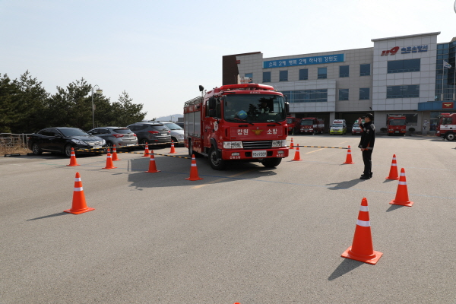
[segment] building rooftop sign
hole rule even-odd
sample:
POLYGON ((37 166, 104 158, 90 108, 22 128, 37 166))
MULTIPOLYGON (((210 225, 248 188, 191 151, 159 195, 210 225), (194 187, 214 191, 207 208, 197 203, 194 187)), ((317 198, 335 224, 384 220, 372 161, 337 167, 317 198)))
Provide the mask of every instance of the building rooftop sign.
POLYGON ((294 66, 300 66, 320 64, 333 63, 344 62, 345 57, 344 54, 332 54, 334 55, 316 56, 297 58, 285 59, 265 61, 263 63, 263 68, 280 68, 294 66))

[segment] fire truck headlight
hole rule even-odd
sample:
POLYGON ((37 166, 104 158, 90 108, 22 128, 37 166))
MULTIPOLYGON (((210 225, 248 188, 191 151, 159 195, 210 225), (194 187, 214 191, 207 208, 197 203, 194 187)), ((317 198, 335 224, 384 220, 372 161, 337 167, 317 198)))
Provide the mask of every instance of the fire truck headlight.
POLYGON ((226 149, 241 149, 243 148, 242 141, 228 141, 223 143, 223 147, 226 149))
POLYGON ((273 148, 282 147, 286 147, 286 140, 273 140, 272 142, 272 146, 273 148))

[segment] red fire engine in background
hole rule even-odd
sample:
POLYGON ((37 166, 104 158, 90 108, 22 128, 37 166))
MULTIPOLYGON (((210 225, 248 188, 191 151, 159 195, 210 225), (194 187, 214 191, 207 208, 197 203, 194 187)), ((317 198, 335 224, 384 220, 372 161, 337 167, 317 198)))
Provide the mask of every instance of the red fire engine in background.
POLYGON ((301 122, 300 123, 300 133, 309 134, 319 134, 317 133, 323 134, 325 125, 323 119, 312 117, 308 117, 306 118, 302 118, 301 122))
POLYGON ((406 118, 405 116, 397 115, 389 115, 387 119, 387 128, 388 136, 397 135, 401 135, 405 136, 406 130, 406 118))
MULTIPOLYGON (((224 85, 207 92, 204 96, 195 98, 186 102, 184 106, 185 144, 191 154, 199 154, 208 157, 212 169, 223 170, 231 160, 260 161, 265 167, 274 167, 280 164, 281 160, 289 155, 286 141, 287 135, 287 127, 286 119, 288 108, 283 94, 275 91, 272 86, 249 83, 242 84, 224 85)), ((203 92, 204 88, 200 85, 200 91, 203 92)))
POLYGON ((454 140, 456 135, 456 113, 443 113, 438 117, 438 121, 436 131, 436 136, 437 136, 441 137, 450 141, 454 140))
POLYGON ((299 118, 288 116, 287 119, 288 130, 288 134, 293 134, 294 136, 294 133, 299 133, 299 128, 301 119, 299 118))

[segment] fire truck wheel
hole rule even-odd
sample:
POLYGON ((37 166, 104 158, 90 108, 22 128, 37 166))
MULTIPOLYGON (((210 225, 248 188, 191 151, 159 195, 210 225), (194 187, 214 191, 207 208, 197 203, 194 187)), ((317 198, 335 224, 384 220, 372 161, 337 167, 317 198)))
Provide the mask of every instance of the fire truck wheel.
POLYGON ((453 141, 455 138, 455 137, 454 133, 449 133, 446 135, 446 139, 449 141, 453 141))
POLYGON ((220 157, 219 157, 216 149, 212 146, 211 151, 210 149, 209 157, 210 165, 213 169, 218 170, 222 170, 224 169, 226 165, 226 161, 225 161, 220 157))
POLYGON ((281 163, 282 158, 269 158, 267 159, 263 159, 262 162, 263 165, 268 168, 273 168, 277 166, 281 163))

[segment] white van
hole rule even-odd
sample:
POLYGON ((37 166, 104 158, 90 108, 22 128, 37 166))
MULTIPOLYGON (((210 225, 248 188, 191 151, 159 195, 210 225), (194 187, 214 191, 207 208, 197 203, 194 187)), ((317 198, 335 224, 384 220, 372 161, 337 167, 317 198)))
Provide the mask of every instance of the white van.
POLYGON ((338 119, 334 120, 330 127, 330 134, 339 134, 343 135, 346 134, 347 130, 347 125, 345 119, 338 119))

